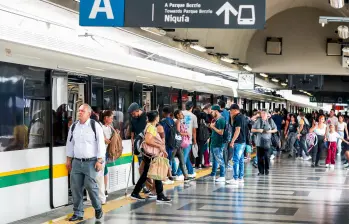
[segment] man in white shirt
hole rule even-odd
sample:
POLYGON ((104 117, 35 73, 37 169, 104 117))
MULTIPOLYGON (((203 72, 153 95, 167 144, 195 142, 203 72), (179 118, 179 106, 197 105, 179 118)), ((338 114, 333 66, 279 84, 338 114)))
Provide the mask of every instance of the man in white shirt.
POLYGON ((330 125, 334 125, 336 131, 338 127, 338 119, 335 115, 335 111, 332 109, 331 109, 329 118, 328 118, 327 122, 326 122, 328 126, 330 125))
POLYGON ((79 121, 72 125, 69 131, 66 147, 68 152, 66 152, 67 158, 66 166, 71 172, 71 186, 74 205, 74 214, 68 221, 74 221, 83 220, 84 211, 83 202, 83 189, 85 188, 88 192, 95 210, 95 215, 96 219, 100 219, 103 215, 103 213, 100 200, 98 196, 98 185, 96 181, 98 172, 102 170, 105 162, 104 160, 106 153, 103 130, 99 123, 92 120, 90 118, 92 110, 88 104, 84 104, 79 107, 79 121))

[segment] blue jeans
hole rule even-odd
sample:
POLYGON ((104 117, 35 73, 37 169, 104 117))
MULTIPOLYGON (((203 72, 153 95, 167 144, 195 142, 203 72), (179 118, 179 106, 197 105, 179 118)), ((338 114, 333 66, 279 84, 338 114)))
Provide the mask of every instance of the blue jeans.
POLYGON ((211 176, 216 176, 216 171, 217 173, 218 164, 220 167, 220 177, 225 177, 225 163, 223 157, 223 151, 225 148, 225 144, 224 144, 220 147, 211 147, 212 153, 212 159, 213 157, 212 163, 213 163, 212 167, 212 171, 211 176))
POLYGON ((175 170, 176 168, 176 166, 175 161, 173 156, 173 158, 172 160, 173 149, 167 148, 166 146, 166 151, 168 155, 168 157, 167 157, 169 160, 169 164, 171 168, 171 170, 175 170))
MULTIPOLYGON (((194 172, 189 156, 192 146, 191 143, 188 147, 183 149, 184 161, 187 168, 188 172, 189 175, 194 173, 194 172)), ((183 173, 181 169, 178 169, 177 174, 177 176, 179 176, 183 175, 183 173)))
POLYGON ((234 149, 233 160, 234 164, 233 167, 234 173, 233 177, 235 180, 239 178, 240 179, 242 179, 244 175, 244 152, 246 145, 245 143, 240 143, 242 144, 236 143, 238 144, 234 144, 234 149))
POLYGON ((95 210, 100 210, 102 209, 100 200, 98 196, 99 187, 96 181, 97 173, 95 166, 97 159, 95 160, 83 162, 76 160, 78 159, 73 159, 72 164, 72 170, 70 175, 71 181, 71 187, 73 199, 74 210, 74 214, 80 217, 84 217, 83 193, 84 187, 88 191, 92 204, 95 210))

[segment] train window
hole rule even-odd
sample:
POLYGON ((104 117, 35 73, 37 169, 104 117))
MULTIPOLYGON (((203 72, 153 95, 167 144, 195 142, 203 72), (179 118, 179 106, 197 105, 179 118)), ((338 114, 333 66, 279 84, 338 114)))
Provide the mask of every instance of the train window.
POLYGON ((93 109, 98 111, 99 110, 102 108, 103 108, 103 78, 97 77, 93 77, 92 80, 92 98, 91 107, 93 107, 93 109))
POLYGON ((211 94, 198 93, 196 99, 197 97, 197 104, 196 102, 197 107, 201 108, 201 110, 204 106, 205 105, 209 103, 211 103, 211 94))
POLYGON ((2 108, 0 112, 0 151, 10 151, 45 147, 50 143, 49 128, 49 113, 51 113, 51 109, 49 107, 49 101, 47 101, 49 84, 45 81, 45 75, 46 69, 24 66, 0 62, 0 107, 2 108))

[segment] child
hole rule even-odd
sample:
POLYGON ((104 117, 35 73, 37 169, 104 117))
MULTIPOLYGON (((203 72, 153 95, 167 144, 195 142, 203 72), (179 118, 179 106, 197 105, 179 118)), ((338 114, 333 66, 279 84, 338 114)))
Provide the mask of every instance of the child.
POLYGON ((328 146, 328 152, 326 160, 326 167, 329 167, 334 168, 336 154, 337 146, 337 139, 341 139, 344 142, 348 144, 349 144, 349 142, 348 142, 341 137, 335 130, 334 124, 333 126, 332 123, 329 127, 329 132, 327 136, 328 146))

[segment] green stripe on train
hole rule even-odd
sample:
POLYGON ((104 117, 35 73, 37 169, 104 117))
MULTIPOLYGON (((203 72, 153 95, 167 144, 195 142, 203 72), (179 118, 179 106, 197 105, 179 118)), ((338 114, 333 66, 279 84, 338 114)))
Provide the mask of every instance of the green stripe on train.
MULTIPOLYGON (((44 169, 46 170, 42 170, 25 173, 17 174, 6 176, 0 177, 0 188, 3 188, 17 185, 29 183, 42 180, 49 179, 49 169, 44 169)), ((112 163, 107 164, 108 167, 110 167, 131 163, 132 161, 132 156, 126 156, 120 158, 112 163)))

